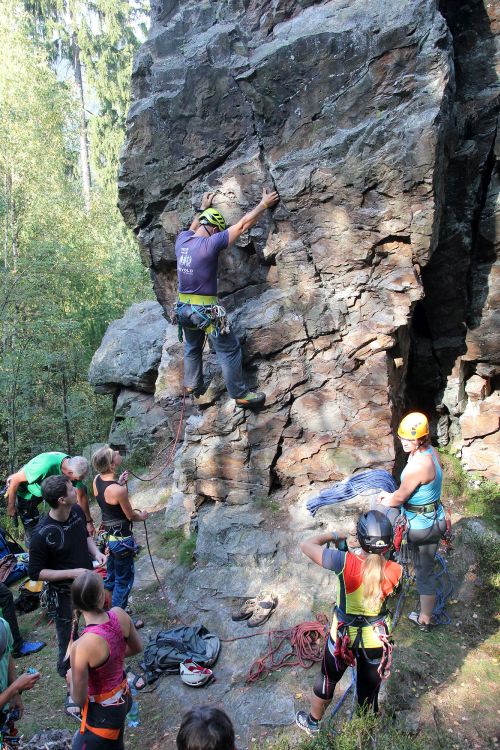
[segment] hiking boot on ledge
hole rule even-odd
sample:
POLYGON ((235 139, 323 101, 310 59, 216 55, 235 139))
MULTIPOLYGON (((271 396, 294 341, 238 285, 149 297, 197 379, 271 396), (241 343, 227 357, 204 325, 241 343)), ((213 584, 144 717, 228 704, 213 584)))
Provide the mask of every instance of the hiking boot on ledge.
POLYGON ((266 395, 262 392, 248 392, 245 396, 235 399, 237 405, 246 408, 258 408, 263 406, 266 399, 266 395))

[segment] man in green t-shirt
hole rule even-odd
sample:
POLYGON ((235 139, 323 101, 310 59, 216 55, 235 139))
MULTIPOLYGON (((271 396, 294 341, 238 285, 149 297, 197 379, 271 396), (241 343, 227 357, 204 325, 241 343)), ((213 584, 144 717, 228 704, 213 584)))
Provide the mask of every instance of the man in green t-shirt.
POLYGON ((13 517, 18 514, 24 526, 26 543, 29 543, 32 531, 39 521, 39 511, 38 506, 42 499, 41 482, 49 476, 62 475, 66 476, 76 488, 77 501, 85 514, 88 534, 95 535, 95 530, 90 512, 86 488, 83 480, 88 472, 88 460, 81 456, 71 457, 65 453, 57 452, 47 452, 38 455, 32 459, 17 472, 8 477, 7 514, 13 517))

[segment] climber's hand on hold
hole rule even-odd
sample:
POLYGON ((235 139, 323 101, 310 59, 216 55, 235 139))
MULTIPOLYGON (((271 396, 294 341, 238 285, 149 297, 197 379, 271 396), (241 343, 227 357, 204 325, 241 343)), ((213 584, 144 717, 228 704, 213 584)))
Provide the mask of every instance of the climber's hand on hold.
POLYGON ((215 192, 205 192, 203 195, 201 202, 201 209, 204 210, 210 207, 211 207, 213 199, 215 195, 215 192))
POLYGON ((279 194, 275 191, 269 191, 265 188, 263 188, 262 197, 261 201, 265 208, 269 208, 276 204, 279 200, 279 194))

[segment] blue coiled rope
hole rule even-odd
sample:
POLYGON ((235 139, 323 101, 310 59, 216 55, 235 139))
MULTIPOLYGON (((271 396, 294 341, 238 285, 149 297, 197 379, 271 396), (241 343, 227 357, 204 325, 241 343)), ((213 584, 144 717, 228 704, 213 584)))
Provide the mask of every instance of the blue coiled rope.
POLYGON ((375 489, 389 492, 393 492, 397 489, 397 485, 391 474, 384 470, 369 470, 356 474, 341 482, 337 482, 329 488, 321 491, 319 495, 312 498, 307 501, 306 506, 313 517, 321 507, 347 500, 365 491, 375 489))

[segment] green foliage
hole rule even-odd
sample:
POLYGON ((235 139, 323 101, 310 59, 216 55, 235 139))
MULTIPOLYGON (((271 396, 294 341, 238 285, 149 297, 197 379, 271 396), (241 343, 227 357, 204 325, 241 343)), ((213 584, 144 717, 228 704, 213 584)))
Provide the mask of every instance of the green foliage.
MULTIPOLYGON (((478 530, 468 527, 464 531, 465 542, 473 548, 479 564, 478 568, 480 573, 484 588, 493 594, 497 603, 500 598, 500 538, 498 534, 490 529, 478 527, 478 530)), ((490 604, 494 603, 490 600, 490 604)))
POLYGON ((197 533, 191 533, 188 538, 183 541, 179 548, 179 563, 187 567, 193 565, 195 558, 195 552, 197 540, 197 533))
MULTIPOLYGON (((339 727, 338 720, 323 722, 321 730, 316 737, 296 742, 285 738, 267 741, 264 745, 259 745, 267 750, 372 750, 377 747, 386 750, 427 750, 431 746, 422 738, 413 737, 393 724, 388 718, 382 719, 371 713, 355 715, 350 721, 346 721, 339 727)), ((438 745, 443 748, 448 745, 438 745)))
POLYGON ((0 10, 0 44, 4 54, 0 74, 0 216, 3 235, 2 284, 0 288, 0 422, 1 472, 11 471, 40 451, 60 449, 74 453, 87 443, 105 441, 111 417, 111 398, 97 397, 86 381, 87 368, 109 322, 119 316, 131 302, 151 296, 146 274, 139 261, 134 240, 125 227, 110 196, 96 190, 90 211, 85 210, 78 172, 78 105, 72 88, 60 79, 49 63, 45 47, 33 32, 31 21, 15 0, 5 0, 0 10))
POLYGON ((31 35, 43 42, 51 61, 60 63, 64 60, 68 72, 82 97, 87 122, 86 135, 90 143, 90 163, 93 181, 111 195, 116 196, 118 158, 124 135, 129 96, 130 78, 133 56, 140 42, 137 34, 144 35, 144 25, 140 22, 146 17, 147 5, 144 0, 93 0, 92 4, 86 0, 24 0, 24 5, 29 14, 31 35), (83 65, 84 75, 82 81, 79 69, 83 65))
POLYGON ((498 531, 500 518, 500 507, 499 503, 500 497, 500 490, 499 485, 492 481, 479 479, 473 481, 470 487, 468 488, 466 508, 469 514, 480 516, 490 525, 498 531))
POLYGON ((194 555, 197 539, 197 533, 191 533, 187 539, 181 527, 177 529, 170 529, 162 533, 161 545, 162 544, 161 556, 166 557, 175 557, 178 563, 187 567, 191 566, 194 561, 194 555))
POLYGON ((482 517, 489 525, 498 530, 500 517, 500 488, 498 484, 492 481, 479 477, 472 476, 464 470, 459 459, 445 450, 440 451, 444 467, 443 486, 443 500, 450 499, 464 502, 468 514, 482 517))
POLYGON ((464 497, 468 490, 468 478, 458 458, 442 449, 439 451, 443 464, 444 471, 443 474, 443 488, 442 492, 443 498, 458 500, 464 497))

